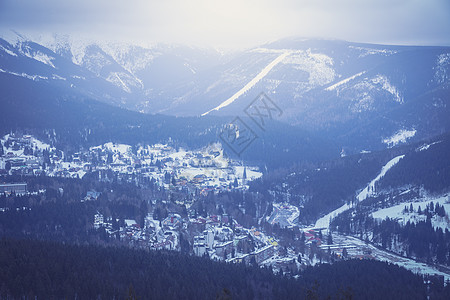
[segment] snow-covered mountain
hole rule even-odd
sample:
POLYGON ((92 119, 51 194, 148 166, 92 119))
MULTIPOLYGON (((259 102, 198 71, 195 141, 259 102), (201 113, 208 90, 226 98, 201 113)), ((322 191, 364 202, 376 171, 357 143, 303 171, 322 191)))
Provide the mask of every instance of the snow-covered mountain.
MULTIPOLYGON (((414 47, 359 44, 340 41, 316 40, 301 40, 289 39, 270 44, 244 52, 213 70, 202 78, 174 91, 172 98, 179 97, 183 101, 172 101, 172 107, 164 109, 166 113, 186 115, 195 114, 242 115, 245 108, 261 92, 265 92, 283 111, 282 120, 309 130, 318 131, 329 137, 338 137, 342 144, 354 150, 360 151, 365 148, 390 147, 397 143, 423 139, 449 130, 448 118, 450 101, 449 78, 450 70, 449 59, 450 47, 414 47)), ((155 103, 155 109, 163 109, 155 103)))
POLYGON ((44 35, 29 37, 9 32, 0 39, 0 71, 3 76, 2 82, 6 84, 8 76, 19 76, 44 84, 48 84, 72 90, 94 99, 125 108, 146 113, 160 113, 178 116, 218 115, 223 116, 245 115, 244 110, 260 92, 266 93, 283 111, 280 120, 321 134, 325 137, 334 139, 348 152, 390 147, 403 143, 427 138, 450 130, 449 114, 450 104, 450 47, 426 47, 371 45, 332 40, 285 39, 248 50, 225 55, 214 50, 175 45, 135 45, 127 43, 95 41, 62 35, 44 35))
POLYGON ((186 80, 190 80, 193 75, 214 63, 220 62, 221 55, 216 50, 194 48, 180 45, 139 45, 121 42, 97 41, 74 36, 52 34, 32 36, 24 35, 12 31, 0 35, 0 66, 3 73, 15 76, 20 76, 34 80, 53 84, 52 80, 58 79, 66 81, 68 87, 78 89, 99 100, 126 108, 140 111, 167 89, 171 88, 186 80), (30 64, 35 67, 30 71, 30 64))

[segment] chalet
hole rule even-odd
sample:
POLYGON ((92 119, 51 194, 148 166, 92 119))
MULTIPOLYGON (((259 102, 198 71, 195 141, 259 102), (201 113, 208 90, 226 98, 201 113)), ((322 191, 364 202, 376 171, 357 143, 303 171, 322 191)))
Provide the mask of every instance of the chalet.
POLYGON ((195 183, 199 184, 204 182, 207 178, 207 176, 203 174, 199 174, 193 177, 195 178, 192 179, 193 183, 195 183))
POLYGON ((165 242, 155 243, 151 246, 152 249, 159 250, 167 249, 168 250, 172 250, 172 242, 170 241, 163 241, 165 242))
POLYGON ((82 202, 87 201, 93 201, 98 199, 98 198, 101 194, 100 192, 92 191, 88 191, 82 202))
POLYGON ((124 220, 126 227, 130 228, 135 227, 139 227, 138 223, 134 220, 130 219, 126 219, 124 220))
POLYGON ((165 227, 178 227, 182 225, 182 219, 180 215, 172 213, 169 213, 169 216, 165 219, 163 220, 162 225, 165 227))

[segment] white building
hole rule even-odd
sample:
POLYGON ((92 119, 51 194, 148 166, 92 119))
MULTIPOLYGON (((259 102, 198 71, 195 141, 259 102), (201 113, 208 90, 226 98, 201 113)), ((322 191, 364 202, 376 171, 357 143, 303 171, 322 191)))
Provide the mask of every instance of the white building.
POLYGON ((104 218, 102 214, 98 213, 94 215, 94 228, 97 229, 103 226, 104 222, 104 218))
POLYGON ((202 236, 195 236, 194 239, 194 244, 193 246, 194 254, 198 256, 202 256, 206 253, 207 249, 205 238, 205 237, 201 235, 202 236))
POLYGON ((213 248, 214 240, 214 232, 211 230, 206 230, 203 232, 206 244, 209 249, 211 249, 213 248))

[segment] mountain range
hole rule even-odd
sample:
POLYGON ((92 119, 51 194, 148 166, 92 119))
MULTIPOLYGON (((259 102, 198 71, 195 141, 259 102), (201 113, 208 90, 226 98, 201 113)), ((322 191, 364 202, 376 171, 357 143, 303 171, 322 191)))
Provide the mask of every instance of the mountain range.
MULTIPOLYGON (((14 84, 18 76, 27 80, 20 81, 20 90, 32 85, 46 86, 48 91, 59 91, 57 98, 63 95, 77 99, 83 98, 130 110, 148 114, 160 114, 180 117, 224 117, 245 116, 245 109, 262 92, 278 106, 281 113, 277 120, 329 140, 345 154, 384 149, 406 142, 415 142, 445 133, 450 129, 449 112, 450 90, 450 47, 396 46, 365 44, 333 40, 288 38, 250 49, 225 54, 216 50, 175 45, 139 45, 85 40, 63 35, 29 37, 16 33, 9 32, 0 39, 0 72, 3 90, 14 84)), ((23 97, 32 97, 22 92, 23 97)))

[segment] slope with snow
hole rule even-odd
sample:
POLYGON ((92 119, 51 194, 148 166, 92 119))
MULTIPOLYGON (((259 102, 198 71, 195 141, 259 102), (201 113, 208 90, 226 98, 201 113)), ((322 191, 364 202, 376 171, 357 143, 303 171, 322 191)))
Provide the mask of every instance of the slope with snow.
MULTIPOLYGON (((415 223, 421 221, 426 221, 427 216, 416 213, 420 207, 422 211, 432 202, 435 204, 443 205, 446 212, 450 212, 450 200, 447 194, 436 198, 423 197, 414 201, 407 202, 387 208, 381 209, 377 211, 372 213, 372 217, 376 219, 384 220, 388 217, 391 219, 396 219, 404 225, 409 221, 415 223), (409 209, 411 205, 415 212, 404 212, 405 206, 409 209)), ((445 229, 450 229, 450 221, 448 215, 445 217, 440 217, 436 215, 431 219, 432 225, 436 228, 442 228, 445 232, 445 229)))
POLYGON ((0 73, 4 73, 9 74, 15 76, 26 78, 35 81, 44 80, 48 80, 48 77, 40 75, 30 75, 24 72, 20 73, 4 70, 0 68, 0 73))
POLYGON ((384 166, 383 167, 381 171, 377 176, 377 177, 370 182, 367 187, 360 192, 357 197, 358 201, 362 201, 371 196, 375 195, 375 186, 378 181, 394 166, 406 155, 401 155, 392 159, 384 166))
POLYGON ((384 75, 378 74, 371 80, 373 84, 381 86, 381 88, 389 93, 393 96, 394 101, 395 101, 401 104, 404 102, 403 98, 400 93, 397 87, 391 84, 390 80, 384 75))
POLYGON ((205 116, 213 111, 217 111, 224 107, 228 106, 249 90, 257 83, 267 75, 271 70, 291 53, 292 52, 286 51, 270 63, 259 73, 249 82, 241 89, 229 98, 216 107, 202 114, 201 115, 201 116, 205 116))
POLYGON ((326 88, 325 90, 330 91, 335 90, 339 87, 362 75, 366 73, 366 71, 363 71, 340 81, 326 88))
POLYGON ((436 60, 435 72, 434 76, 437 83, 444 83, 450 79, 450 53, 439 54, 436 60))
POLYGON ((438 144, 442 142, 440 141, 436 141, 438 142, 434 142, 430 144, 424 144, 416 149, 416 151, 422 151, 427 150, 432 146, 436 144, 438 144))
POLYGON ((407 140, 415 136, 415 135, 417 131, 414 129, 409 130, 403 129, 401 129, 395 133, 390 137, 383 139, 383 143, 386 144, 390 148, 395 146, 401 143, 406 143, 407 140))
MULTIPOLYGON (((392 159, 383 167, 378 175, 358 194, 356 198, 360 202, 371 196, 375 194, 375 184, 393 167, 405 156, 403 154, 392 159)), ((321 218, 317 220, 314 227, 317 228, 329 228, 330 223, 333 218, 342 213, 352 208, 354 204, 348 204, 346 203, 337 209, 329 213, 321 218)))
MULTIPOLYGON (((369 243, 367 243, 357 238, 352 236, 342 235, 333 234, 333 240, 335 244, 343 244, 356 247, 356 248, 361 249, 365 248, 370 250, 373 257, 377 260, 392 263, 405 268, 417 274, 426 275, 432 275, 443 276, 445 280, 450 280, 450 274, 441 271, 437 268, 433 266, 429 265, 425 263, 415 261, 409 258, 403 257, 392 252, 384 250, 369 243)), ((349 250, 349 254, 352 252, 349 250)))

